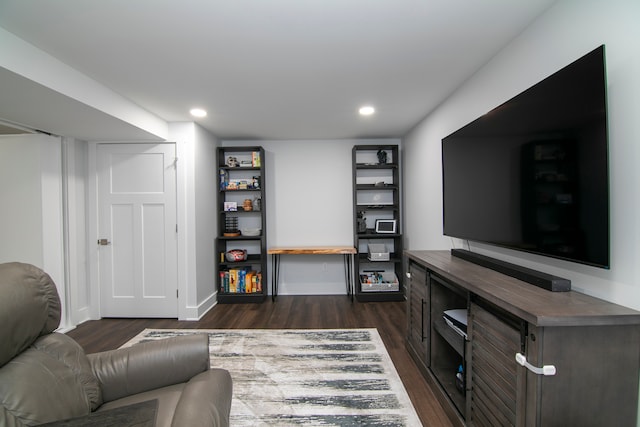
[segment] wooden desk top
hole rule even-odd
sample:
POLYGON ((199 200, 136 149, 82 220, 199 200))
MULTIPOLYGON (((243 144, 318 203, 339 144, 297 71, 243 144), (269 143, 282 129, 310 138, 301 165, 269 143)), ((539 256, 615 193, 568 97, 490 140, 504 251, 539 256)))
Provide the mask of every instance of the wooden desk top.
POLYGON ((277 255, 284 254, 356 254, 357 250, 351 246, 306 246, 302 247, 279 247, 269 248, 267 252, 269 254, 277 255))

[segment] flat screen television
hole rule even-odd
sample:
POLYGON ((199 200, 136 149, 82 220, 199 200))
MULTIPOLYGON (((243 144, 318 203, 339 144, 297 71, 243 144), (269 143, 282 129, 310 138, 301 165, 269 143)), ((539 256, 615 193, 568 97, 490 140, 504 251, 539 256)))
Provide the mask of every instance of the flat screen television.
POLYGON ((601 46, 455 132, 442 140, 443 206, 443 227, 444 235, 609 269, 609 183, 605 48, 601 46))

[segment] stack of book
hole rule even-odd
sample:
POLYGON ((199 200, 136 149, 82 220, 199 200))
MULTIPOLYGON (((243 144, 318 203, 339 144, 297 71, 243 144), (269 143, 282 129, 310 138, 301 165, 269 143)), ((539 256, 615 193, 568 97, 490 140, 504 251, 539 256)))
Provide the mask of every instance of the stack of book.
POLYGON ((224 271, 220 271, 220 275, 221 291, 225 293, 258 293, 262 292, 262 273, 254 270, 244 269, 232 269, 224 271))

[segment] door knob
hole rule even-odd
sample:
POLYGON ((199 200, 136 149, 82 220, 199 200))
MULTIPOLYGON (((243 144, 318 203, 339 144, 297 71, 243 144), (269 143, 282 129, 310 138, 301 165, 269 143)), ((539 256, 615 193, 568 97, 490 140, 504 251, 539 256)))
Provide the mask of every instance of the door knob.
POLYGON ((98 241, 98 245, 107 246, 105 245, 109 245, 112 243, 107 239, 99 239, 98 241))

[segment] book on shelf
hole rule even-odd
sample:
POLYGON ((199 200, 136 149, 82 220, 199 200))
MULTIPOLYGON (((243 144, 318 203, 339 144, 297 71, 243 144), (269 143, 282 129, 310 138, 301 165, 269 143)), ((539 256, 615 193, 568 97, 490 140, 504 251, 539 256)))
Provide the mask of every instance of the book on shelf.
POLYGON ((255 167, 261 167, 261 165, 260 152, 255 151, 253 152, 252 153, 252 166, 255 167))
POLYGON ((262 292, 262 273, 248 268, 229 269, 219 273, 220 279, 220 290, 224 293, 257 293, 262 292))
POLYGON ((225 169, 220 169, 219 172, 220 180, 219 184, 220 188, 220 190, 226 190, 228 185, 229 179, 228 171, 224 170, 225 169))

